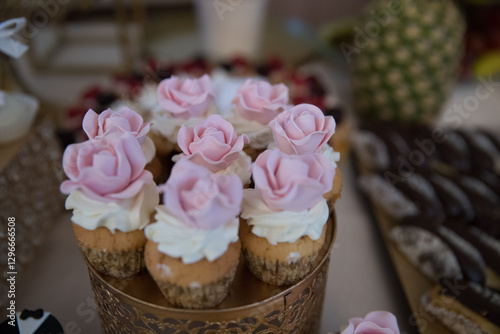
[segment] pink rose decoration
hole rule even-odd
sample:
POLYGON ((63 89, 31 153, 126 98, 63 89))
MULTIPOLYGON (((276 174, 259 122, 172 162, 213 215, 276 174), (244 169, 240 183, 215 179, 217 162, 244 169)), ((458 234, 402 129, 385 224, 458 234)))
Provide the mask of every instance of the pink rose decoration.
POLYGON ((178 136, 178 144, 183 152, 182 156, 197 164, 205 167, 212 172, 215 172, 226 168, 233 162, 237 160, 240 152, 245 144, 249 142, 248 136, 244 134, 238 137, 234 130, 233 126, 219 115, 210 115, 207 119, 200 122, 193 128, 182 126, 179 131, 178 136))
POLYGON ((252 120, 260 123, 266 125, 281 112, 286 109, 289 98, 288 88, 283 84, 272 85, 266 81, 262 80, 254 82, 249 78, 238 90, 233 102, 236 107, 236 111, 244 118, 248 120, 252 120))
POLYGON ((162 80, 157 89, 158 97, 158 101, 161 106, 175 117, 183 118, 198 117, 203 116, 207 109, 209 104, 214 98, 214 94, 212 85, 209 76, 205 74, 201 77, 197 79, 181 79, 175 76, 162 80))
POLYGON ((260 191, 263 201, 273 210, 282 210, 299 212, 311 208, 322 199, 323 194, 331 190, 335 173, 333 166, 326 157, 321 154, 317 153, 299 156, 285 154, 276 148, 275 150, 267 150, 258 156, 253 166, 253 179, 255 183, 255 188, 260 191))
POLYGON ((367 314, 364 319, 362 318, 351 318, 349 321, 349 326, 340 334, 400 334, 396 317, 391 313, 383 311, 376 311, 367 314))
POLYGON ((63 156, 63 169, 69 179, 63 182, 60 188, 62 193, 68 194, 75 190, 79 190, 92 199, 107 202, 114 202, 124 199, 132 198, 141 190, 144 184, 152 181, 152 174, 144 169, 146 160, 140 145, 135 137, 127 132, 119 134, 110 134, 99 140, 69 145, 66 149, 63 156))
POLYGON ((101 138, 107 134, 115 132, 127 132, 132 134, 142 145, 150 129, 150 123, 144 123, 142 117, 130 108, 126 107, 122 107, 116 111, 108 109, 99 114, 95 113, 92 109, 89 109, 84 117, 82 126, 89 139, 101 138))
POLYGON ((286 110, 269 123, 275 141, 280 150, 288 154, 304 154, 317 152, 320 147, 326 143, 335 132, 335 119, 331 116, 325 116, 319 108, 310 104, 300 104, 290 109, 286 110))
POLYGON ((243 186, 238 176, 212 173, 207 169, 185 159, 182 159, 174 165, 170 176, 165 185, 160 187, 164 192, 164 202, 168 211, 178 219, 183 222, 192 227, 202 229, 214 229, 226 223, 231 219, 235 218, 239 213, 243 194, 243 186))

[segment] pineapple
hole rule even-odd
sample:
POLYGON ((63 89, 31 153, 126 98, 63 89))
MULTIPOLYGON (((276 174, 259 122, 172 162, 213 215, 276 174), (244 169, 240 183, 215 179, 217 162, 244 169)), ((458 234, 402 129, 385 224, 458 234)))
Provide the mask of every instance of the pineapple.
POLYGON ((351 65, 354 106, 361 117, 371 119, 392 119, 425 122, 431 122, 439 112, 455 83, 462 54, 462 43, 465 24, 460 12, 452 0, 375 0, 364 14, 360 25, 356 27, 353 45, 345 44, 340 47, 351 65))

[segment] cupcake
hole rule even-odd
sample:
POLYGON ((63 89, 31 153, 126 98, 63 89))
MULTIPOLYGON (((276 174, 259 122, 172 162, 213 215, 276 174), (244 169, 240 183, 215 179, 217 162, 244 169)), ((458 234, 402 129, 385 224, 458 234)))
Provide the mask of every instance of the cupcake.
POLYGON ((182 159, 174 165, 169 180, 161 188, 164 192, 164 205, 158 206, 155 218, 155 222, 146 227, 145 232, 147 239, 145 254, 146 267, 169 303, 177 307, 193 309, 214 307, 225 299, 230 290, 241 252, 241 245, 238 237, 239 221, 237 217, 240 211, 240 206, 243 194, 241 181, 237 176, 215 173, 186 159, 182 159))
POLYGON ((214 94, 212 84, 208 75, 204 75, 196 79, 187 78, 183 79, 175 76, 162 80, 157 87, 158 105, 152 111, 152 119, 153 123, 151 136, 155 144, 157 151, 160 155, 166 155, 174 151, 179 151, 176 143, 178 131, 181 125, 192 126, 194 125, 211 113, 211 105, 214 99, 214 94))
POLYGON ((180 155, 174 157, 174 161, 181 159, 186 159, 204 167, 214 173, 234 174, 238 176, 244 185, 249 184, 251 173, 251 159, 243 150, 243 146, 249 142, 248 136, 244 134, 239 136, 235 132, 233 126, 219 115, 210 115, 207 119, 203 120, 192 128, 181 126, 178 136, 178 144, 182 151, 180 155))
POLYGON ((233 100, 234 109, 233 114, 228 120, 233 124, 234 128, 239 135, 244 134, 248 135, 250 142, 246 148, 245 146, 245 151, 254 161, 258 155, 266 149, 273 139, 271 131, 267 125, 280 113, 286 109, 289 101, 289 95, 288 88, 283 84, 278 84, 272 85, 266 81, 262 80, 255 81, 248 79, 238 90, 233 100))
POLYGON ((343 330, 340 334, 360 334, 364 333, 377 334, 399 334, 400 332, 398 325, 397 319, 392 313, 384 311, 374 311, 369 313, 363 318, 353 318, 349 319, 349 323, 348 327, 343 330))
POLYGON ((76 240, 82 252, 87 259, 100 273, 120 278, 135 276, 143 266, 143 253, 146 240, 142 230, 150 221, 150 217, 159 201, 158 192, 151 173, 145 170, 146 160, 139 141, 129 132, 112 132, 100 138, 66 147, 63 158, 63 169, 69 179, 61 183, 61 192, 69 195, 66 201, 66 209, 73 210, 72 221, 76 240))
POLYGON ((153 174, 153 178, 156 179, 160 176, 161 170, 160 162, 155 156, 155 147, 153 141, 148 136, 150 129, 150 123, 144 123, 142 117, 132 109, 122 106, 116 110, 108 109, 98 114, 90 108, 84 117, 82 125, 84 131, 90 140, 99 139, 112 132, 126 132, 130 133, 138 140, 145 155, 147 164, 145 168, 153 174))
POLYGON ((242 206, 240 238, 247 265, 254 276, 267 283, 278 285, 288 285, 296 283, 311 271, 316 261, 317 256, 325 241, 329 209, 323 195, 331 189, 335 172, 330 162, 321 154, 314 153, 303 155, 288 155, 277 149, 264 151, 257 159, 253 166, 253 179, 255 183, 255 189, 245 189, 242 206))
POLYGON ((317 107, 311 104, 300 104, 283 112, 270 122, 269 125, 273 135, 275 144, 281 151, 287 154, 303 155, 313 153, 320 153, 328 159, 335 170, 335 177, 330 191, 325 196, 331 212, 333 209, 333 205, 340 196, 341 188, 342 184, 340 171, 336 163, 340 160, 340 154, 334 151, 328 143, 335 131, 335 121, 332 116, 324 116, 323 112, 317 107))

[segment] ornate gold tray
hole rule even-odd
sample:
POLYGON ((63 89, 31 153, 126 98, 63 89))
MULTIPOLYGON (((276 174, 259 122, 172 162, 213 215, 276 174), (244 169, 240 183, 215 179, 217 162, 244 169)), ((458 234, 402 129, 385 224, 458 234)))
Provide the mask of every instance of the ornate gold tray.
POLYGON ((168 304, 148 272, 144 271, 131 280, 117 279, 97 273, 92 266, 87 263, 91 284, 94 293, 103 332, 111 334, 122 333, 208 333, 319 333, 319 329, 331 250, 335 239, 336 229, 336 216, 333 212, 327 224, 327 240, 318 257, 317 264, 309 275, 293 286, 279 287, 264 283, 255 278, 248 270, 242 258, 238 267, 230 295, 219 305, 213 309, 205 310, 188 310, 175 308, 168 304))

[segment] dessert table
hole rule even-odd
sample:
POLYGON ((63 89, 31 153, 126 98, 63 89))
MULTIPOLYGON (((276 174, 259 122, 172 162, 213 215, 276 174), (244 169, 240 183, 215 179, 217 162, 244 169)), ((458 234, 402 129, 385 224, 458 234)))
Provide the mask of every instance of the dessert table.
MULTIPOLYGON (((363 317, 366 313, 376 310, 385 310, 394 313, 398 319, 401 333, 418 333, 417 327, 412 321, 411 312, 377 226, 369 214, 358 193, 355 177, 350 161, 346 161, 341 167, 343 182, 342 198, 336 202, 337 233, 331 256, 320 333, 335 333, 341 331, 348 323, 350 317, 363 317)), ((59 320, 67 334, 88 333, 100 333, 100 325, 86 267, 73 236, 70 218, 72 213, 66 212, 55 221, 44 242, 37 250, 35 259, 23 268, 16 283, 16 306, 17 310, 42 308, 51 313, 59 320)), ((500 127, 500 117, 495 112, 500 102, 499 86, 495 83, 491 84, 492 93, 488 98, 479 100, 477 108, 460 116, 460 125, 475 125, 491 128, 500 127)), ((197 41, 192 31, 185 35, 167 36, 154 45, 161 46, 164 54, 189 55, 196 51, 197 41), (183 43, 179 52, 179 40, 182 36, 183 43)), ((453 107, 454 103, 463 104, 467 98, 475 95, 480 82, 461 83, 455 90, 445 109, 440 123, 445 124, 448 119, 458 119, 445 116, 457 112, 453 107)), ((305 48, 297 47, 297 36, 280 43, 273 43, 271 38, 264 39, 264 47, 270 55, 278 49, 285 54, 294 54, 298 60, 306 55, 305 48)), ((348 96, 348 81, 343 70, 338 71, 342 73, 330 73, 338 80, 339 96, 348 96)), ((175 27, 184 17, 161 21, 175 27)), ((274 28, 269 35, 280 35, 274 28)), ((5 309, 0 314, 5 320, 5 309)), ((158 50, 152 47, 153 53, 158 50)))
MULTIPOLYGON (((323 313, 321 333, 336 332, 346 325, 349 317, 362 316, 373 310, 380 309, 391 311, 396 314, 401 323, 401 329, 409 333, 417 332, 404 320, 409 318, 410 311, 377 229, 358 200, 350 165, 343 165, 344 186, 341 198, 336 206, 336 212, 338 223, 336 240, 332 252, 323 313)), ((56 223, 45 243, 38 252, 37 261, 32 262, 19 277, 18 287, 19 291, 16 301, 18 312, 24 308, 33 309, 41 307, 55 315, 64 327, 66 333, 100 333, 100 327, 86 267, 73 237, 69 212, 62 215, 56 223)))
MULTIPOLYGON (((332 252, 322 318, 321 333, 337 332, 347 325, 348 318, 363 316, 372 310, 386 310, 392 312, 397 316, 402 333, 417 333, 417 329, 412 322, 411 312, 377 227, 369 215, 362 202, 355 186, 355 179, 349 160, 342 167, 343 183, 342 198, 336 203, 336 214, 338 223, 336 240, 332 252)), ((60 321, 67 333, 100 333, 100 326, 86 268, 73 237, 69 211, 56 221, 44 244, 38 248, 36 259, 24 268, 17 283, 16 305, 18 312, 24 308, 33 309, 41 307, 55 315, 60 321)), ((496 91, 487 99, 481 100, 477 109, 462 118, 462 125, 467 126, 479 126, 492 128, 500 126, 500 118, 493 112, 500 101, 500 94, 496 91)), ((440 123, 446 124, 446 115, 453 112, 453 104, 462 103, 468 96, 473 96, 479 82, 471 82, 459 85, 448 103, 440 123)))

